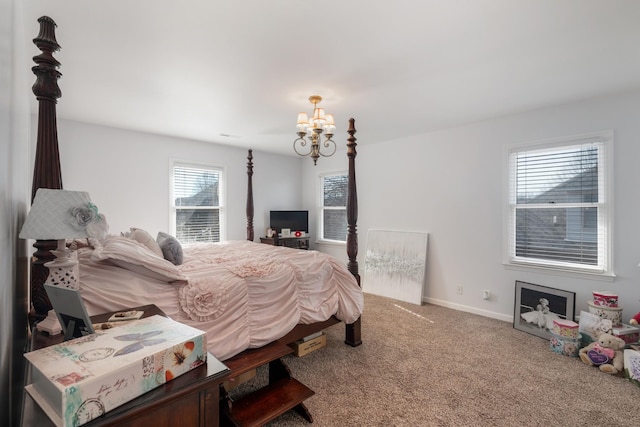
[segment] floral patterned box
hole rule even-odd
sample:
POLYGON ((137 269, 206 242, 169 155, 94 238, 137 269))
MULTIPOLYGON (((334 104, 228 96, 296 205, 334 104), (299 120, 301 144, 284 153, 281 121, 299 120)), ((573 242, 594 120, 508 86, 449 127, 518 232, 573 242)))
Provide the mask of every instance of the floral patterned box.
POLYGON ((579 324, 570 320, 559 318, 561 319, 554 319, 553 322, 552 332, 556 335, 576 340, 580 337, 579 330, 579 324))
POLYGON ((578 357, 578 353, 581 345, 579 338, 572 338, 556 334, 552 332, 550 339, 550 350, 558 354, 573 357, 578 357))
POLYGON ((32 383, 25 388, 57 426, 65 427, 79 426, 206 362, 206 333, 162 316, 157 315, 125 323, 123 325, 24 354, 32 366, 32 383))

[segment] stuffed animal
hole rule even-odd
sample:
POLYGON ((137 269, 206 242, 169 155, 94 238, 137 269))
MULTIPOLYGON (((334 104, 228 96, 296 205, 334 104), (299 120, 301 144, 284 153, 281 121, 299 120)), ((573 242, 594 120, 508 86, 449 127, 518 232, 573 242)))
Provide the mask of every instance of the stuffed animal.
POLYGON ((633 318, 628 322, 632 325, 636 325, 640 324, 640 312, 633 316, 633 318))
POLYGON ((604 333, 599 336, 597 341, 593 342, 579 351, 579 356, 584 363, 591 366, 598 366, 601 371, 611 374, 616 374, 623 370, 624 361, 623 350, 626 344, 624 340, 608 333, 604 333))

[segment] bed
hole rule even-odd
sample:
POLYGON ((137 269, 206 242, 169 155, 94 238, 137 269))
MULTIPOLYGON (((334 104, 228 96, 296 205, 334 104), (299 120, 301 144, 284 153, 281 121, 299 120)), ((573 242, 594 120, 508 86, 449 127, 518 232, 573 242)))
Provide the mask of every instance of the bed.
MULTIPOLYGON (((165 260, 152 259, 142 243, 120 236, 111 236, 99 241, 90 241, 78 249, 81 291, 90 315, 153 303, 174 319, 207 331, 208 349, 222 361, 249 348, 258 348, 276 340, 289 343, 340 322, 345 324, 345 342, 353 347, 361 344, 360 319, 363 303, 357 259, 357 198, 355 178, 356 141, 354 119, 350 119, 347 142, 348 178, 347 220, 348 224, 347 248, 348 262, 345 267, 331 257, 316 251, 304 251, 255 243, 253 225, 253 153, 249 150, 247 168, 247 241, 189 245, 184 247, 185 262, 178 267, 165 260)), ((56 118, 56 102, 61 95, 57 84, 60 63, 52 56, 60 47, 55 38, 55 23, 50 17, 40 17, 40 33, 33 41, 43 53, 34 57, 36 82, 32 88, 39 104, 36 156, 34 169, 32 200, 38 188, 63 189, 59 157, 56 118)), ((49 272, 44 263, 54 258, 50 251, 56 247, 56 241, 36 241, 31 270, 31 300, 36 318, 43 318, 52 307, 42 286, 49 272)))

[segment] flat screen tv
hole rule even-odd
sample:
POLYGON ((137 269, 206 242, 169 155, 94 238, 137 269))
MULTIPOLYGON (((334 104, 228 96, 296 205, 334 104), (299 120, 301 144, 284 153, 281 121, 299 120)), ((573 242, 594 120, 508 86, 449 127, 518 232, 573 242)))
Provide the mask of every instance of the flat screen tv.
POLYGON ((292 232, 299 231, 309 232, 308 219, 308 211, 298 210, 279 210, 275 211, 270 211, 270 227, 278 232, 280 232, 282 228, 289 228, 292 232))

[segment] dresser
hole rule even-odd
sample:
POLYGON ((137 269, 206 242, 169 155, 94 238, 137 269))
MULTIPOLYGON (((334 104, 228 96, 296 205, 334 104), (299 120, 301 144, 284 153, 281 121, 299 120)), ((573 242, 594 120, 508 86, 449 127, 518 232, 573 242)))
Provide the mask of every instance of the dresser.
MULTIPOLYGON (((218 426, 220 417, 219 412, 220 386, 228 377, 230 370, 212 372, 207 363, 182 375, 108 412, 103 416, 82 425, 88 427, 108 426, 131 427, 145 426, 162 427, 181 426, 190 427, 199 427, 218 426)), ((36 402, 25 391, 22 427, 50 427, 55 426, 36 402)), ((62 342, 62 335, 50 336, 34 328, 30 351, 62 342)), ((144 311, 144 317, 157 314, 165 315, 155 304, 130 309, 144 311)), ((93 323, 106 322, 112 313, 105 314, 91 317, 93 323)), ((27 383, 30 383, 30 373, 27 367, 27 383)))

